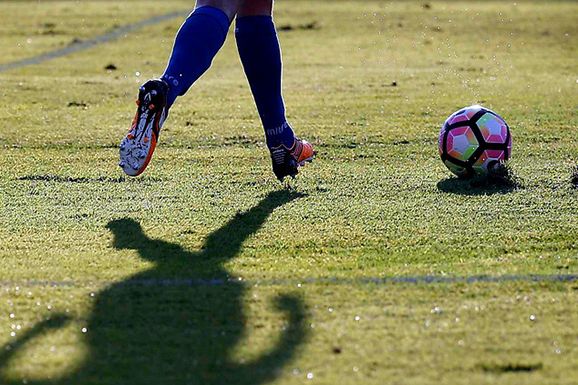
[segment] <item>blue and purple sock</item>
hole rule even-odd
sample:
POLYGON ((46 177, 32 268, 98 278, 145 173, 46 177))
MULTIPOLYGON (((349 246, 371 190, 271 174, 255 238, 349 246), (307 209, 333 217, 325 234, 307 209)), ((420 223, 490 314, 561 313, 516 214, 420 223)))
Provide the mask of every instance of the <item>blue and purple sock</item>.
POLYGON ((285 114, 285 107, 282 95, 282 64, 280 47, 272 16, 247 16, 237 18, 235 34, 239 53, 265 132, 268 148, 276 147, 282 144, 290 148, 294 141, 294 132, 287 122, 285 114))

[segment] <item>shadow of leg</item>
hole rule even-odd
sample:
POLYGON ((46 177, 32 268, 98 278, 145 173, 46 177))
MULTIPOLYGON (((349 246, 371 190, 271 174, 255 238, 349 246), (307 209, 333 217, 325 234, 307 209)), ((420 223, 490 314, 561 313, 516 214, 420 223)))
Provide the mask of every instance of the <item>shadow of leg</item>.
POLYGON ((284 190, 279 190, 271 193, 256 206, 246 212, 238 214, 225 225, 213 233, 207 238, 203 247, 205 256, 203 257, 212 260, 216 259, 223 262, 232 258, 238 253, 244 241, 262 227, 265 221, 268 217, 275 209, 296 199, 306 196, 300 193, 284 190))
MULTIPOLYGON (((37 324, 16 340, 8 345, 0 347, 0 383, 4 385, 17 384, 22 384, 22 380, 12 380, 6 377, 3 373, 13 357, 29 342, 33 340, 37 337, 49 331, 64 327, 71 319, 71 318, 63 314, 59 314, 37 324)), ((28 381, 27 384, 39 385, 43 384, 54 383, 53 381, 39 382, 32 382, 28 381)))
POLYGON ((244 365, 233 366, 227 372, 224 383, 244 385, 263 384, 274 380, 278 375, 279 370, 294 358, 297 352, 299 347, 303 345, 308 338, 309 334, 309 330, 306 326, 307 322, 306 307, 302 299, 293 295, 282 295, 275 300, 277 309, 285 314, 288 322, 275 347, 269 351, 264 353, 261 357, 244 365))

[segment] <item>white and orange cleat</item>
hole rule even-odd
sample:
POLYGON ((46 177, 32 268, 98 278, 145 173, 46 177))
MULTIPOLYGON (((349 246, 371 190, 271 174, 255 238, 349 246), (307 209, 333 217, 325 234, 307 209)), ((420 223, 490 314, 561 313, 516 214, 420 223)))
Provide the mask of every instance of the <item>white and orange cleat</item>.
POLYGON ((161 128, 168 114, 167 107, 167 100, 168 86, 164 81, 157 79, 148 81, 140 87, 137 103, 137 111, 129 131, 125 138, 120 142, 120 160, 119 165, 128 176, 138 176, 145 170, 151 159, 157 144, 161 128))

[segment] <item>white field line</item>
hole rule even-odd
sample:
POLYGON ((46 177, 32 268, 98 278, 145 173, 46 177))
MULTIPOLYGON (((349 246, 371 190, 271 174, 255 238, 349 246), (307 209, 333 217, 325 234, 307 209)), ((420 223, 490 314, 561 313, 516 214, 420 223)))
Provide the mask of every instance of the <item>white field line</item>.
POLYGON ((165 14, 156 16, 130 24, 118 27, 109 32, 81 42, 73 43, 66 47, 45 53, 32 57, 7 63, 0 64, 0 73, 10 70, 38 64, 42 63, 46 61, 65 56, 81 51, 89 49, 95 46, 115 40, 125 36, 130 32, 168 20, 178 17, 184 17, 187 13, 179 10, 165 14))
POLYGON ((124 281, 62 281, 40 280, 6 281, 0 281, 0 287, 8 288, 23 287, 86 287, 116 285, 135 287, 197 287, 237 285, 250 286, 287 286, 300 287, 304 285, 385 285, 408 284, 428 285, 445 284, 484 284, 517 282, 530 283, 547 282, 570 283, 578 282, 578 275, 571 274, 549 275, 530 274, 526 275, 505 275, 493 276, 489 275, 455 276, 422 275, 418 276, 396 276, 341 278, 337 277, 292 279, 246 280, 240 277, 220 278, 174 278, 128 279, 124 281))

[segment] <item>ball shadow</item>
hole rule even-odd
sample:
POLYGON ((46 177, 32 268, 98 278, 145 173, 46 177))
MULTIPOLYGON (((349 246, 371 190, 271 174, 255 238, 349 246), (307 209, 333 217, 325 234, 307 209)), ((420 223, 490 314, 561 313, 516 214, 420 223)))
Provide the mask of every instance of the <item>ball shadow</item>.
POLYGON ((517 182, 506 180, 497 180, 490 178, 460 179, 453 176, 437 182, 437 189, 445 193, 450 193, 460 195, 473 196, 502 194, 507 194, 520 189, 522 186, 517 182))
POLYGON ((482 176, 475 176, 468 178, 459 178, 453 177, 447 178, 437 183, 437 188, 441 191, 461 195, 475 196, 482 195, 507 194, 523 188, 522 182, 507 163, 499 163, 488 169, 488 175, 482 176))

